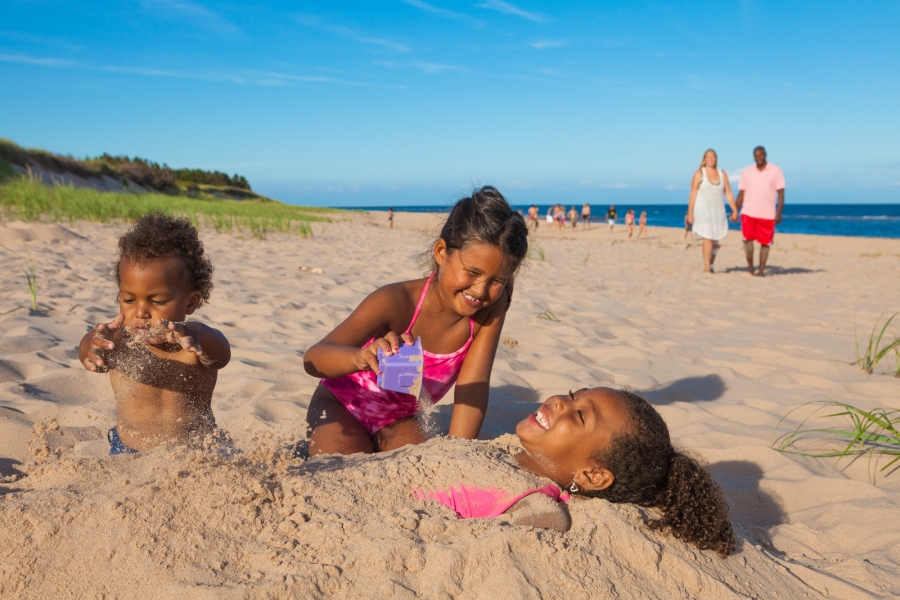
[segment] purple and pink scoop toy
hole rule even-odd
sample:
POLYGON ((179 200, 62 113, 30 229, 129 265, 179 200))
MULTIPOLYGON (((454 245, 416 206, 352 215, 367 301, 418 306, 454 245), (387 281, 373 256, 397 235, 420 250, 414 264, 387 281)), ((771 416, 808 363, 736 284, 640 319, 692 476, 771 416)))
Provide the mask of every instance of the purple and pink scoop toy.
POLYGON ((421 339, 419 336, 413 346, 402 344, 397 353, 386 357, 380 347, 377 351, 380 372, 377 376, 377 385, 384 389, 412 395, 418 398, 421 391, 424 362, 421 339))

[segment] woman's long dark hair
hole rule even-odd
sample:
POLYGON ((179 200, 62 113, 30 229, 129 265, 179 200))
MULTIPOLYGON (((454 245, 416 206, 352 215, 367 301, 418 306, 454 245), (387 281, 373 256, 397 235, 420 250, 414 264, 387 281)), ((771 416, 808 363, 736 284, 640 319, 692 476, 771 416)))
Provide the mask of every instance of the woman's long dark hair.
POLYGON ((661 509, 662 518, 647 521, 651 528, 670 532, 675 537, 694 544, 704 550, 714 550, 724 557, 734 551, 735 539, 728 517, 728 507, 717 485, 696 460, 677 451, 672 447, 667 426, 660 415, 647 401, 628 391, 622 391, 633 423, 629 431, 614 438, 608 447, 593 457, 597 464, 610 470, 614 476, 614 483, 604 490, 584 492, 588 495, 619 503, 623 502, 661 509))

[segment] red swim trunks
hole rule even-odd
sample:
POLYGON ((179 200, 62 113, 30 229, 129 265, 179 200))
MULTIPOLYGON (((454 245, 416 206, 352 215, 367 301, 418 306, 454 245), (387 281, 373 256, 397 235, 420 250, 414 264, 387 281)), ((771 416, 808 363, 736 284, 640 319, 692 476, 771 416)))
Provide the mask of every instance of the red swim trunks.
POLYGON ((773 239, 775 223, 774 219, 764 219, 752 217, 742 214, 741 221, 742 236, 744 241, 756 241, 764 246, 770 245, 773 239))

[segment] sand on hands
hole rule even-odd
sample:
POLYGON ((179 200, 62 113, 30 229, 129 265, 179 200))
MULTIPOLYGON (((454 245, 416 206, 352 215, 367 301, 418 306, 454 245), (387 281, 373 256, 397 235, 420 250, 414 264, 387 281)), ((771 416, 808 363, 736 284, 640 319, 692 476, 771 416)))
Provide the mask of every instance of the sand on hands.
MULTIPOLYGON (((424 275, 415 261, 439 222, 435 216, 396 213, 392 231, 381 213, 341 216, 332 224, 316 225, 313 239, 276 234, 263 241, 202 230, 201 236, 216 268, 212 301, 193 317, 221 330, 233 345, 233 360, 221 373, 212 406, 218 422, 245 452, 233 459, 181 448, 110 459, 105 435, 116 414, 107 376, 89 373, 79 364, 75 347, 86 329, 118 313, 111 265, 123 226, 0 224, 0 240, 18 241, 29 228, 53 227, 27 241, 37 267, 39 315, 19 310, 0 316, 0 525, 0 596, 223 597, 355 597, 566 598, 890 597, 900 593, 897 475, 871 483, 863 460, 837 472, 830 461, 777 454, 768 444, 780 416, 806 400, 835 399, 869 408, 897 401, 900 381, 877 371, 871 377, 846 364, 854 358, 854 321, 864 333, 881 313, 892 309, 884 285, 900 275, 900 241, 777 235, 765 280, 747 275, 738 235, 730 234, 717 258, 718 275, 704 275, 698 246, 685 250, 681 230, 651 228, 648 241, 626 242, 624 229, 540 230, 534 240, 542 249, 518 280, 492 377, 491 401, 482 437, 503 435, 550 394, 594 385, 631 386, 654 403, 669 424, 675 443, 705 460, 728 498, 740 548, 727 561, 645 527, 646 509, 589 500, 571 502, 572 529, 565 534, 510 525, 500 520, 459 520, 445 506, 416 502, 408 488, 419 477, 442 482, 489 469, 468 459, 465 442, 441 439, 416 448, 373 457, 322 457, 306 462, 290 457, 287 444, 303 437, 305 409, 317 382, 303 373, 302 353, 348 315, 364 296, 383 284, 424 275), (298 271, 298 265, 314 265, 325 273, 298 271), (537 317, 548 309, 559 321, 537 317)), ((0 261, 0 312, 30 303, 21 264, 0 261)), ((429 423, 447 429, 453 393, 426 416, 429 423)), ((491 453, 516 446, 507 436, 487 444, 491 453)))

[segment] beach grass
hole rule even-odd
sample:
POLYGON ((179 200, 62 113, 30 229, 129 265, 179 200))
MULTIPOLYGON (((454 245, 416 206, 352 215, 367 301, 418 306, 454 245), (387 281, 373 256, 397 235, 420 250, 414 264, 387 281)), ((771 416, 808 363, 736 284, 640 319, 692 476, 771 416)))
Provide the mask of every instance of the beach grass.
POLYGON ((878 328, 881 317, 877 320, 870 334, 868 344, 865 349, 860 349, 858 335, 856 338, 856 352, 857 360, 852 363, 858 366, 862 370, 871 374, 882 359, 893 351, 898 358, 896 376, 900 376, 900 353, 897 351, 900 346, 900 338, 895 338, 891 341, 884 340, 885 333, 893 320, 900 313, 896 313, 888 318, 882 327, 878 328), (882 346, 882 340, 886 342, 882 346))
POLYGON ((781 419, 774 430, 772 446, 780 452, 811 457, 836 458, 835 466, 844 458, 868 456, 870 480, 874 482, 876 473, 881 472, 887 475, 899 467, 900 453, 900 409, 876 408, 868 411, 843 402, 825 400, 806 403, 792 410, 781 419), (805 409, 809 412, 796 428, 779 435, 778 431, 782 424, 791 414, 805 409), (827 426, 817 427, 809 425, 812 420, 827 421, 827 426), (888 459, 887 463, 877 468, 882 459, 888 459))
POLYGON ((537 315, 537 318, 546 320, 554 322, 561 322, 559 318, 549 309, 547 309, 541 313, 537 315))
POLYGON ((102 192, 96 190, 62 185, 50 186, 20 176, 0 186, 0 221, 14 219, 29 221, 73 222, 79 220, 104 223, 119 221, 131 222, 147 213, 160 212, 173 216, 187 218, 197 227, 211 227, 220 232, 229 233, 243 230, 258 238, 264 238, 269 231, 290 232, 306 237, 312 234, 311 221, 330 222, 329 216, 338 212, 333 209, 294 206, 275 201, 238 200, 200 200, 175 195, 102 192))
POLYGON ((2 245, 0 247, 16 256, 27 260, 28 268, 25 272, 29 294, 31 300, 32 312, 34 313, 38 311, 37 302, 37 284, 36 267, 32 256, 26 244, 22 242, 27 256, 24 256, 13 250, 2 245))

